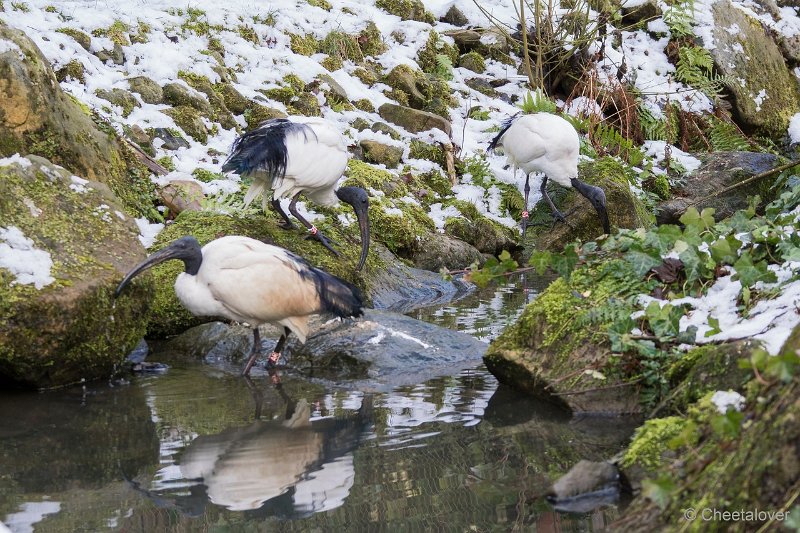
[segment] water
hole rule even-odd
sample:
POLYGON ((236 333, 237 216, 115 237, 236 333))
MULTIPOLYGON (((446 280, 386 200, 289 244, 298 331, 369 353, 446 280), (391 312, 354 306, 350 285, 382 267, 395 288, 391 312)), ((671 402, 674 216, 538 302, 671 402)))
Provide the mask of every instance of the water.
MULTIPOLYGON (((148 358, 172 365, 165 374, 133 377, 128 384, 96 385, 44 394, 0 394, 0 518, 15 531, 362 531, 471 531, 548 530, 586 531, 600 528, 615 517, 614 509, 583 515, 558 515, 541 497, 553 480, 580 459, 601 460, 614 454, 625 444, 635 423, 614 419, 573 419, 548 404, 526 398, 500 385, 481 365, 450 375, 382 392, 366 393, 335 383, 284 372, 279 388, 266 375, 249 381, 200 362, 164 358, 155 353, 148 358)), ((410 315, 436 324, 462 330, 486 341, 494 337, 535 295, 540 281, 534 278, 480 291, 441 307, 414 311, 410 315)))

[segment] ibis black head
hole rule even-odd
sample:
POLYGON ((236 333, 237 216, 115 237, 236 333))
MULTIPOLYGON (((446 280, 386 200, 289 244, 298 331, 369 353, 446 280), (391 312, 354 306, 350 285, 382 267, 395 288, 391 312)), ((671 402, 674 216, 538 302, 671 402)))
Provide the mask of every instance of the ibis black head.
POLYGON ((574 177, 571 181, 573 187, 593 205, 599 216, 606 234, 610 234, 610 224, 607 212, 606 197, 604 191, 599 187, 588 184, 574 177))
POLYGON ((156 265, 169 260, 178 259, 183 261, 186 273, 192 275, 196 275, 200 268, 202 261, 202 257, 201 248, 197 240, 192 236, 186 236, 176 240, 160 250, 152 254, 145 260, 137 265, 128 273, 115 290, 114 297, 117 298, 126 285, 136 276, 140 273, 156 265))
POLYGON ((336 191, 337 197, 342 201, 347 203, 352 206, 357 218, 361 235, 362 249, 360 259, 357 268, 360 272, 367 258, 370 240, 370 228, 368 210, 369 204, 368 195, 363 188, 350 186, 341 188, 336 191))

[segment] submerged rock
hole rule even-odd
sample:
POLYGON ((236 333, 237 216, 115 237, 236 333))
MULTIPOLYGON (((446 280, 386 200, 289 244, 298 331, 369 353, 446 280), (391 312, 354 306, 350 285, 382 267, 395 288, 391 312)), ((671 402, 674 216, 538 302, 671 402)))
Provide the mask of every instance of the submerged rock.
MULTIPOLYGON (((362 318, 354 320, 328 320, 329 317, 314 317, 311 323, 311 335, 303 346, 292 335, 284 352, 284 360, 288 367, 336 382, 349 381, 348 386, 360 389, 384 390, 396 386, 419 383, 436 376, 447 375, 478 363, 487 345, 466 334, 446 329, 399 314, 368 309, 362 318)), ((249 327, 216 323, 197 326, 170 340, 166 347, 169 351, 192 357, 202 357, 206 362, 237 373, 252 347, 252 331, 249 327)), ((262 352, 269 351, 280 334, 277 328, 263 326, 259 329, 267 339, 263 341, 262 352)), ((252 371, 257 375, 263 367, 263 356, 252 371)))
POLYGON ((563 512, 586 513, 603 506, 613 504, 618 502, 623 491, 624 479, 616 466, 607 462, 597 462, 581 460, 553 484, 547 498, 556 510, 563 512))
POLYGON ((145 333, 147 305, 152 295, 152 282, 144 282, 118 300, 113 301, 113 291, 124 274, 145 256, 133 219, 125 216, 112 192, 102 183, 83 180, 39 157, 32 156, 0 164, 0 229, 17 229, 29 243, 0 241, 0 254, 8 261, 0 269, 0 381, 39 388, 47 388, 106 377, 118 371, 126 356, 145 333), (39 275, 39 281, 22 279, 12 268, 40 269, 48 263, 49 283, 39 275), (20 256, 26 248, 28 255, 20 256))

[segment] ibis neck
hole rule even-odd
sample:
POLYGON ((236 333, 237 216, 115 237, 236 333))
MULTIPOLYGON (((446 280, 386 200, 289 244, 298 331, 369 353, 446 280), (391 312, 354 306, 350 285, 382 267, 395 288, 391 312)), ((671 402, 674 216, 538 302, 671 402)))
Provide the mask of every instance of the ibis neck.
POLYGON ((190 256, 185 256, 180 258, 184 264, 184 268, 186 273, 193 276, 198 273, 202 263, 202 255, 198 249, 198 253, 194 253, 190 256))

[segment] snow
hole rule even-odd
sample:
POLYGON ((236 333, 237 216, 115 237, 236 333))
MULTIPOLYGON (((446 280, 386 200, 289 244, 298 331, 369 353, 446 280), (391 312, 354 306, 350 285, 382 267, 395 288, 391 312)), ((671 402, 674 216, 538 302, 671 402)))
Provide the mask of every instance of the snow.
MULTIPOLYGON (((697 158, 670 144, 670 157, 679 163, 686 169, 687 173, 691 173, 701 166, 701 161, 697 158)), ((653 158, 656 164, 660 164, 665 158, 667 143, 664 141, 649 140, 651 141, 645 141, 642 147, 645 154, 653 158)))
POLYGON ((140 233, 139 238, 140 241, 145 248, 149 248, 153 245, 158 234, 166 226, 162 223, 152 223, 143 217, 134 219, 140 233))
POLYGON ((0 166, 9 166, 12 164, 17 164, 24 168, 31 167, 32 163, 28 158, 21 156, 17 153, 7 158, 0 158, 0 166))
POLYGON ((9 226, 8 228, 0 227, 0 262, 0 268, 8 270, 16 277, 10 284, 34 285, 38 291, 56 280, 50 275, 53 262, 49 252, 36 248, 32 240, 24 236, 23 232, 17 226, 9 226))
POLYGON ((736 391, 729 390, 727 391, 717 391, 711 396, 711 401, 717 408, 720 413, 724 414, 731 408, 737 411, 741 411, 745 404, 745 398, 736 391))
POLYGON ((15 43, 6 39, 0 39, 0 54, 8 52, 16 52, 20 60, 24 60, 24 55, 22 51, 19 46, 15 43))
POLYGON ((34 525, 43 520, 48 515, 57 513, 61 510, 61 506, 60 502, 50 501, 43 501, 39 502, 25 502, 20 505, 17 512, 6 515, 3 521, 13 533, 34 533, 34 525))
POLYGON ((429 215, 433 221, 438 231, 443 232, 445 223, 448 218, 458 217, 462 215, 456 207, 452 206, 443 207, 441 203, 430 204, 429 215))

